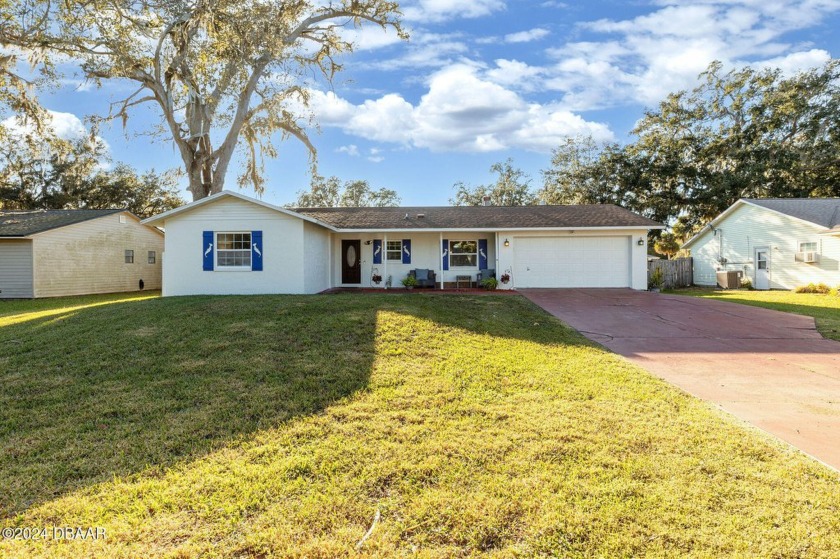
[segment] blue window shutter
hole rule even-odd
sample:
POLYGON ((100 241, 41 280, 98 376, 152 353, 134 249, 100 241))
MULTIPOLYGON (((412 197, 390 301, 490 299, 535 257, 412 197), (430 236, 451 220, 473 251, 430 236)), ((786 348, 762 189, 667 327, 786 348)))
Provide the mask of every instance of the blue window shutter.
POLYGON ((262 231, 252 231, 252 250, 251 267, 252 271, 263 271, 263 235, 262 231))
POLYGON ((378 265, 382 265, 382 240, 374 239, 373 242, 373 264, 378 265))
POLYGON ((402 240, 402 264, 411 264, 411 240, 402 240))
POLYGON ((442 243, 442 250, 443 270, 449 270, 449 249, 448 240, 444 239, 442 243))
POLYGON ((488 249, 488 243, 487 239, 478 239, 478 248, 479 270, 488 270, 488 259, 487 255, 488 249))
POLYGON ((214 235, 213 231, 203 231, 203 244, 202 248, 203 256, 203 271, 214 271, 214 235))

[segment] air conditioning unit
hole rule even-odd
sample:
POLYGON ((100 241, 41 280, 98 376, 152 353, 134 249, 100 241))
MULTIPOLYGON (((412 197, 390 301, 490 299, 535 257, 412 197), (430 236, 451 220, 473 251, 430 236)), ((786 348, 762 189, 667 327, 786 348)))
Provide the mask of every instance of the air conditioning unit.
POLYGON ((718 271, 716 275, 717 282, 720 287, 724 289, 736 289, 740 288, 743 275, 743 271, 718 271))
POLYGON ((814 263, 819 262, 819 254, 816 252, 800 252, 796 254, 796 258, 794 259, 798 262, 810 263, 814 263))

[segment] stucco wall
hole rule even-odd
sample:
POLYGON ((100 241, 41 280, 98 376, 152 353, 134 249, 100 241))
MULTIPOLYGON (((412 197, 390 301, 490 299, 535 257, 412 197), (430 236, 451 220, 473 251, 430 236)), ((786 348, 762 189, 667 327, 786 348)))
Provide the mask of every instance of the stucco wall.
POLYGON ((33 298, 33 273, 32 241, 27 239, 0 239, 0 298, 33 298))
POLYGON ((166 240, 165 255, 164 296, 204 294, 299 294, 307 292, 304 279, 304 220, 229 196, 175 215, 165 220, 166 240), (226 232, 263 231, 263 271, 203 271, 203 231, 226 232))
POLYGON ((139 289, 139 279, 144 281, 145 289, 154 290, 161 288, 161 255, 164 246, 163 235, 153 228, 140 224, 138 219, 126 211, 33 235, 33 272, 35 297, 48 297, 111 292, 135 291, 139 289), (125 263, 125 250, 134 250, 134 264, 125 263), (148 251, 155 251, 155 264, 148 264, 148 251))
POLYGON ((305 293, 318 293, 331 287, 330 280, 331 236, 329 230, 317 225, 304 221, 304 253, 305 293))
POLYGON ((770 256, 769 271, 770 289, 790 289, 813 282, 821 282, 833 286, 840 284, 840 238, 819 234, 823 228, 762 208, 747 204, 741 204, 716 227, 716 231, 706 229, 690 248, 694 263, 694 284, 715 286, 717 270, 742 271, 755 285, 755 248, 768 248, 770 256), (811 264, 794 261, 800 242, 818 242, 820 262, 811 264), (721 257, 725 259, 725 264, 718 261, 721 257))

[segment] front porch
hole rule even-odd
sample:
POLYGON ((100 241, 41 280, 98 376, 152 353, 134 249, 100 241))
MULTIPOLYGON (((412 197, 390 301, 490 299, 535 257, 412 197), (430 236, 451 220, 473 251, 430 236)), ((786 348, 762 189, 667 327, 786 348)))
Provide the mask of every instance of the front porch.
POLYGON ((480 290, 480 281, 488 277, 502 275, 497 271, 498 237, 495 233, 462 231, 429 233, 429 232, 398 231, 385 233, 333 234, 331 242, 332 262, 331 276, 333 288, 364 289, 382 290, 387 289, 403 289, 402 281, 414 270, 430 270, 434 275, 434 289, 463 291, 469 289, 480 290))

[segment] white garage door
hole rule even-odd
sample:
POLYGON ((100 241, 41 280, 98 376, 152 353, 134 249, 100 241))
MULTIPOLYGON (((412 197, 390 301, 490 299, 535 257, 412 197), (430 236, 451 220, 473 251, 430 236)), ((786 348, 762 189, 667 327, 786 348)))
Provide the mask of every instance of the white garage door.
POLYGON ((520 237, 515 240, 514 251, 514 275, 516 287, 524 288, 631 287, 630 258, 630 236, 615 237, 520 237))

